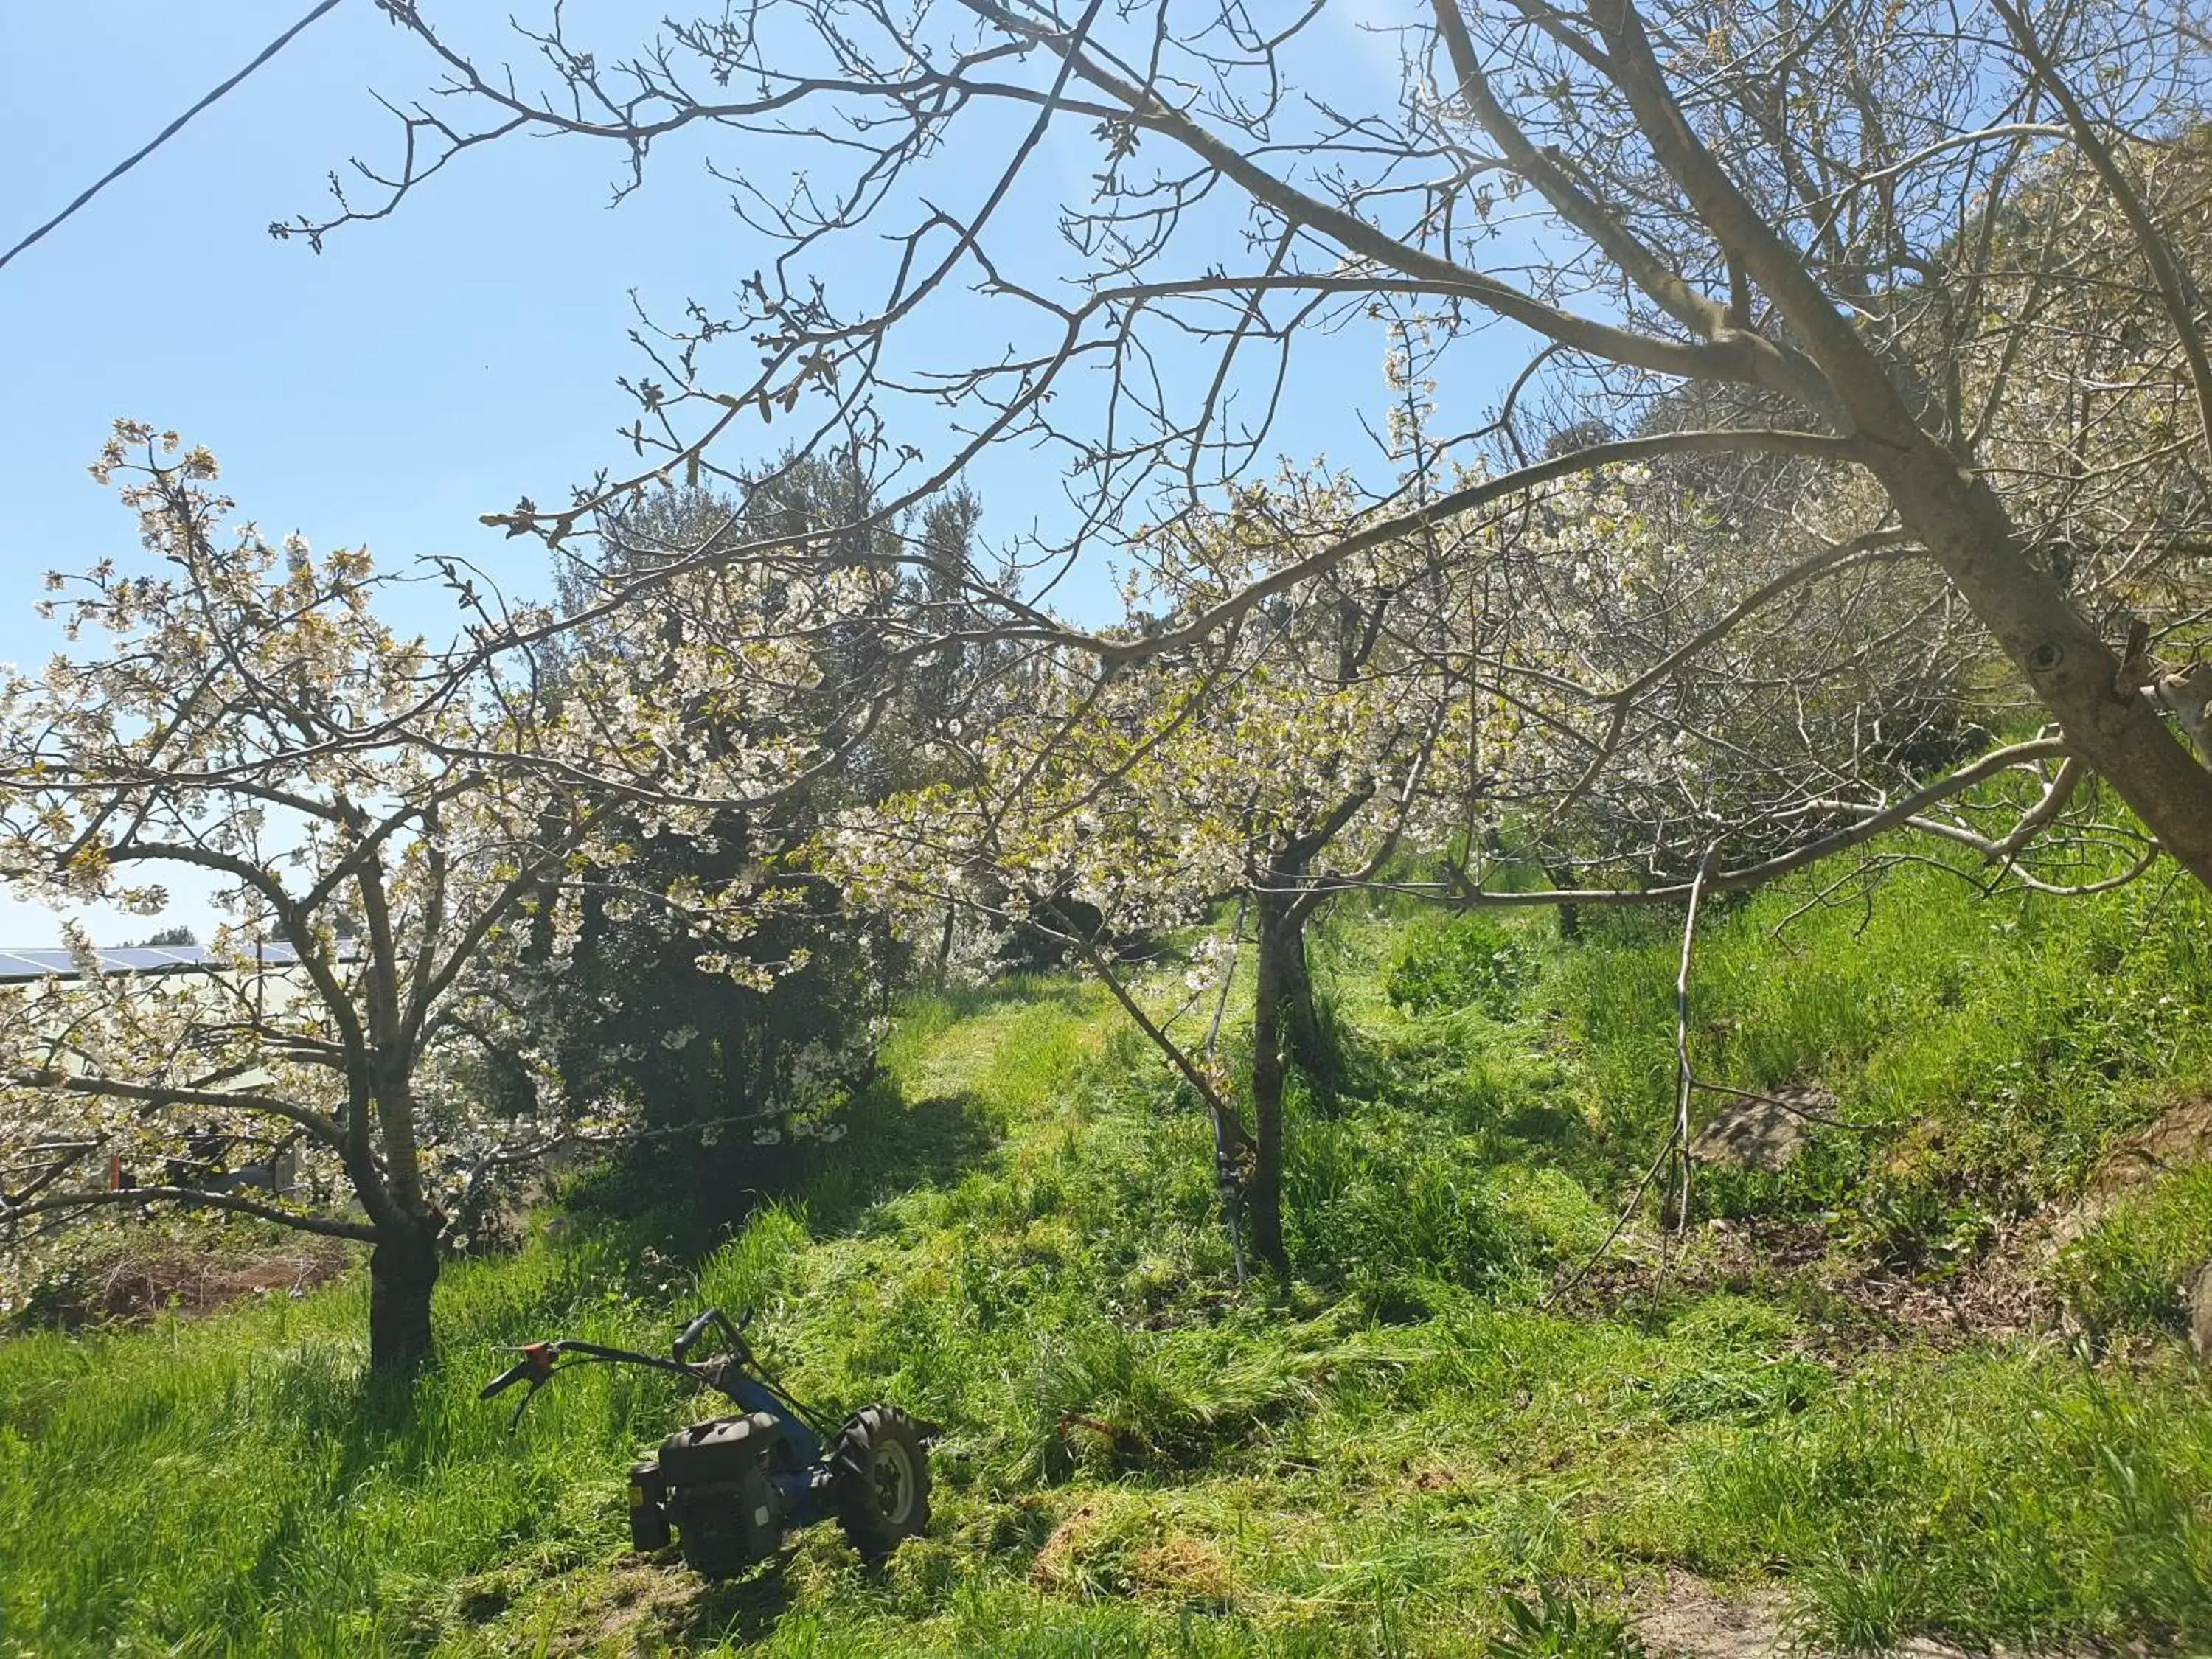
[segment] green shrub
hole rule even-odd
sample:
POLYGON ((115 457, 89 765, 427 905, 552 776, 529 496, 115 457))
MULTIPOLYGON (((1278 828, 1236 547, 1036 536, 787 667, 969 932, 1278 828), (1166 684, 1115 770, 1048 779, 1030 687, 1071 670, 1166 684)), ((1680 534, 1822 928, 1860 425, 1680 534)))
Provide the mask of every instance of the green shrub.
POLYGON ((1476 913, 1445 921, 1428 920, 1412 927, 1389 972, 1384 988, 1391 1001, 1408 1012, 1423 1015, 1473 1007, 1501 1019, 1512 1013, 1521 991, 1534 976, 1535 955, 1529 946, 1493 918, 1476 913))
POLYGON ((1390 1318, 1428 1310, 1421 1285, 1437 1282, 1472 1290, 1496 1284, 1521 1263, 1523 1252, 1469 1143, 1426 1121, 1394 1112, 1369 1111, 1353 1118, 1303 1122, 1292 1139, 1285 1176, 1285 1208, 1293 1259, 1302 1277, 1352 1290, 1370 1310, 1390 1318))
POLYGON ((1485 1659, 1643 1659, 1646 1650, 1640 1639, 1620 1616, 1556 1593, 1548 1584, 1541 1587, 1539 1603, 1534 1607, 1519 1597, 1508 1595, 1503 1600, 1512 1629, 1492 1638, 1485 1659))

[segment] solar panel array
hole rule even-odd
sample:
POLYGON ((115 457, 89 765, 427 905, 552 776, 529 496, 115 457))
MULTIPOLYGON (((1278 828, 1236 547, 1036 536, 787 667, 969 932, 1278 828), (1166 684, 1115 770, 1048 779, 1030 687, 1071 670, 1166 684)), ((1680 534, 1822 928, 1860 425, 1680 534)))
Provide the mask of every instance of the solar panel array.
MULTIPOLYGON (((139 946, 97 951, 95 955, 100 974, 232 969, 240 966, 240 952, 218 953, 201 945, 182 945, 164 947, 139 946)), ((77 959, 67 950, 39 949, 0 951, 0 983, 18 982, 55 975, 66 978, 78 977, 77 959)), ((258 946, 259 961, 273 967, 297 961, 297 951, 288 944, 269 943, 258 946)))

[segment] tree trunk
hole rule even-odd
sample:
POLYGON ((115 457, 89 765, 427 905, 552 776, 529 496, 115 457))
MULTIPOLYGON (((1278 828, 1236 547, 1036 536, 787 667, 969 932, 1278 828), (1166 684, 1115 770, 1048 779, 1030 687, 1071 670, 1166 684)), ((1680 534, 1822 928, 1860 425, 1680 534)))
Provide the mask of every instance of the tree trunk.
POLYGON ((2066 596, 2056 578, 2031 558, 1995 493, 1978 477, 1966 473, 1931 440, 1923 440, 1908 453, 1871 462, 1908 529, 1923 540, 1974 612, 2023 672, 2081 758, 2106 777, 2172 856, 2208 886, 2212 886, 2212 773, 2189 754, 2148 704, 2131 689, 2116 685, 2120 659, 2066 596))
POLYGON ((2212 887, 2212 774, 2192 757, 2134 690, 2115 685, 2122 663, 2020 535, 2007 508, 1970 458, 1954 455, 1915 416, 1907 392, 1814 274, 1797 246, 1765 217, 1700 141, 1674 94, 1633 0, 1605 0, 1592 11, 1611 55, 1605 73, 1620 88, 1657 161, 1680 185, 1697 215, 1766 292, 1825 379, 1833 422, 1861 442, 1860 461, 1880 480, 1903 526, 1924 545, 1972 610, 2026 677, 2077 755, 2106 778, 2180 866, 2212 887))
POLYGON ((948 981, 950 959, 956 936, 957 909, 948 901, 936 953, 932 984, 943 988, 948 981))
MULTIPOLYGON (((1579 941, 1580 935, 1579 908, 1573 904, 1560 904, 1556 908, 1559 936, 1562 941, 1571 943, 1579 941)), ((1565 890, 1573 889, 1578 878, 1572 864, 1561 862, 1547 867, 1545 873, 1555 888, 1565 890)))
POLYGON ((427 1224, 384 1230, 370 1256, 370 1361, 374 1370, 399 1372, 411 1370, 428 1357, 431 1347, 432 1295, 439 1268, 434 1233, 427 1224))
POLYGON ((1252 1080, 1254 1167, 1243 1194, 1254 1252, 1285 1280, 1291 1270, 1282 1224, 1283 1127, 1285 1016, 1295 1002, 1295 982, 1304 973, 1302 930, 1287 896, 1263 893, 1257 896, 1257 981, 1255 1006, 1252 1080))
POLYGON ((1313 1081, 1328 1087, 1338 1079, 1337 1055, 1329 1032, 1322 1025, 1306 949, 1305 914, 1300 911, 1280 921, 1277 950, 1287 1062, 1313 1081))

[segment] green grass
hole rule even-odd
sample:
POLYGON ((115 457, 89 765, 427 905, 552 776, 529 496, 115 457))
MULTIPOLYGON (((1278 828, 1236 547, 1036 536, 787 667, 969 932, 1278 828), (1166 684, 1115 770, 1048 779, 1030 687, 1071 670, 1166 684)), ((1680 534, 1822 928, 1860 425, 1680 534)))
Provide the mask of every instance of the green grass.
POLYGON ((2181 1295, 2186 1280, 2212 1259, 2212 1167, 2197 1166, 2120 1198, 2084 1237, 2066 1246, 2054 1274, 2076 1314, 2089 1328, 2100 1334, 2179 1332, 2185 1322, 2181 1295))
MULTIPOLYGON (((1802 1636, 1825 1649, 1870 1652, 1920 1631, 1967 1643, 2212 1645, 2212 1401, 2179 1337, 2174 1284, 2212 1249, 2212 1183, 2185 1169, 2129 1192, 2044 1272, 2093 1332, 2130 1334, 2100 1361, 2050 1335, 1937 1349, 1884 1341, 1779 1276, 1656 1294, 1649 1270, 1610 1315, 1546 1310, 1546 1286, 1598 1246, 1669 1107, 1671 920, 1599 919, 1571 946, 1540 916, 1455 925, 1373 912, 1340 916, 1316 952, 1347 1063, 1340 1089, 1294 1097, 1291 1288, 1237 1290, 1212 1189, 1207 1126, 1096 989, 1046 979, 910 1003, 884 1055, 891 1073, 801 1184, 701 1260, 672 1261, 650 1224, 584 1210, 515 1255, 453 1267, 438 1293, 442 1364, 409 1390, 363 1378, 360 1283, 134 1331, 0 1340, 0 1654, 757 1653, 773 1655, 1266 1655, 1629 1654, 1621 1607, 1668 1571, 1780 1589, 1802 1636), (516 1438, 474 1392, 514 1342, 559 1331, 657 1346, 698 1301, 759 1309, 755 1340, 802 1395, 839 1408, 884 1396, 942 1425, 936 1523, 874 1570, 825 1527, 801 1535, 779 1569, 719 1587, 625 1553, 620 1481, 629 1458, 696 1408, 655 1378, 586 1370, 538 1400, 516 1438)), ((1774 894, 1717 915, 1700 944, 1696 1051, 1708 1074, 1753 1087, 1817 1079, 1881 1135, 1826 1132, 1790 1172, 1707 1181, 1710 1211, 1824 1226, 1843 1250, 1930 1276, 1969 1270, 1993 1222, 2069 1194, 2116 1141, 2205 1087, 2212 1066, 2203 904, 2152 889, 2072 905, 1984 905, 1933 872, 1915 872, 1859 908, 1815 909, 1773 933, 1806 895, 1774 894)))

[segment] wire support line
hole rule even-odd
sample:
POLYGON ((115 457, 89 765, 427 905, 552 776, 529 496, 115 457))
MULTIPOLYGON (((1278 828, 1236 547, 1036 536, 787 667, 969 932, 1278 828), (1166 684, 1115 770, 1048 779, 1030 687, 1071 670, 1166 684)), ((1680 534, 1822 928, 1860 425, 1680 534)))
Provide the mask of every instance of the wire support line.
POLYGON ((72 217, 106 187, 126 174, 176 135, 197 116, 216 103, 278 53, 308 27, 339 5, 342 0, 320 0, 310 11, 267 46, 240 70, 220 84, 166 126, 149 142, 109 171, 55 215, 0 256, 0 270, 72 217))

